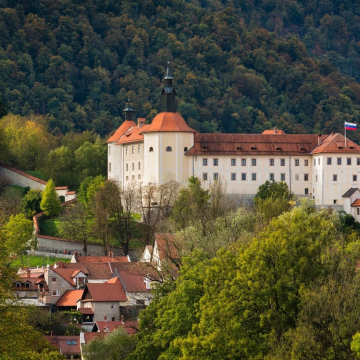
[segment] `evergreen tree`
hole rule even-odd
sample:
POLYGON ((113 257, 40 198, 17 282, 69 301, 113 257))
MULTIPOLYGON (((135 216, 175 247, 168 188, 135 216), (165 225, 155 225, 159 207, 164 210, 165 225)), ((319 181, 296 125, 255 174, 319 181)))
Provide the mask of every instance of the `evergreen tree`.
POLYGON ((50 217, 53 216, 59 215, 61 208, 60 204, 60 200, 57 194, 55 189, 55 185, 52 179, 50 179, 47 183, 45 187, 40 205, 41 209, 44 213, 45 215, 50 217))

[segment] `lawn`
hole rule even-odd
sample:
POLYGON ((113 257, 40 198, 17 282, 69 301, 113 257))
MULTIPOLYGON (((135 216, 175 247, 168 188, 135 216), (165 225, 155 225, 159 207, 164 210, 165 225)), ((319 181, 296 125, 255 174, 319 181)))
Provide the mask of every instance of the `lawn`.
POLYGON ((39 179, 46 181, 46 179, 44 175, 41 171, 23 171, 26 173, 39 179))
POLYGON ((47 257, 28 255, 23 255, 23 264, 22 266, 21 259, 19 256, 16 260, 12 260, 11 264, 13 267, 18 268, 23 266, 34 267, 40 267, 45 266, 49 263, 51 265, 60 260, 64 262, 70 262, 70 259, 65 259, 61 258, 61 259, 54 257, 47 257))
POLYGON ((61 221, 57 218, 51 218, 53 219, 48 219, 40 222, 40 233, 43 235, 51 236, 56 237, 60 237, 59 229, 61 221))

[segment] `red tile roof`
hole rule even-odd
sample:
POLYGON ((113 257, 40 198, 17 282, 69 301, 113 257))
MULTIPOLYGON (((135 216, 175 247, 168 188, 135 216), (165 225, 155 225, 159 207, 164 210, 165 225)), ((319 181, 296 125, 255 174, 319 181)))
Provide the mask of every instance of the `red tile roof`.
POLYGON ((60 306, 67 307, 74 307, 77 305, 77 301, 82 297, 84 290, 67 290, 58 300, 56 303, 56 306, 62 307, 60 306))
POLYGON ((275 129, 271 130, 265 130, 261 133, 264 135, 273 135, 286 134, 283 130, 279 129, 275 129))
POLYGON ((356 199, 351 205, 353 207, 360 207, 360 199, 356 199))
POLYGON ((140 268, 138 263, 134 263, 120 264, 113 264, 113 268, 116 268, 123 284, 126 292, 144 292, 148 293, 150 290, 146 288, 144 280, 144 276, 146 276, 146 271, 142 268, 140 268))
POLYGON ((151 125, 144 125, 140 128, 136 127, 134 127, 128 131, 120 138, 116 144, 116 145, 129 143, 138 142, 142 142, 143 140, 143 132, 151 125))
POLYGON ((104 336, 104 333, 94 332, 84 332, 84 339, 86 344, 95 339, 95 338, 99 338, 104 336))
POLYGON ((131 128, 134 127, 136 127, 136 125, 134 121, 126 120, 121 125, 115 132, 107 141, 108 142, 114 142, 118 141, 123 134, 131 128))
MULTIPOLYGON (((86 287, 91 297, 91 300, 95 302, 123 302, 127 301, 127 298, 122 287, 121 283, 87 283, 86 287)), ((85 295, 86 289, 84 293, 85 295)), ((84 299, 84 294, 83 297, 84 299)))
POLYGON ((152 132, 191 132, 195 133, 196 131, 188 126, 183 117, 179 113, 175 112, 161 112, 155 116, 151 123, 149 127, 143 131, 143 133, 152 132))
POLYGON ((345 136, 340 133, 336 133, 330 135, 323 140, 320 146, 313 150, 311 154, 328 153, 360 153, 360 146, 348 139, 346 139, 346 148, 345 145, 345 136))
POLYGON ((44 335, 44 337, 48 340, 50 344, 60 349, 62 355, 68 356, 75 355, 79 355, 81 354, 80 347, 80 339, 79 335, 75 336, 54 336, 44 335))
POLYGON ((139 325, 137 321, 123 321, 125 322, 119 321, 96 321, 93 328, 93 331, 97 331, 101 333, 107 332, 111 332, 120 327, 124 328, 125 332, 129 335, 136 334, 139 330, 139 325))
POLYGON ((54 272, 60 276, 72 285, 75 286, 76 286, 76 284, 72 278, 71 276, 73 273, 73 269, 55 268, 52 265, 51 268, 54 272))
POLYGON ((157 244, 160 260, 162 260, 166 258, 176 259, 180 258, 177 245, 174 238, 174 235, 170 233, 156 233, 155 236, 155 241, 157 244))
POLYGON ((79 308, 78 310, 81 314, 88 315, 93 315, 94 313, 93 309, 89 308, 79 308))
POLYGON ((308 155, 318 146, 318 135, 312 134, 278 134, 274 135, 260 134, 205 134, 195 133, 194 138, 194 146, 185 155, 205 155, 203 154, 232 155, 240 154, 249 155, 269 155, 267 154, 279 155, 283 154, 290 155, 308 155))
POLYGON ((67 269, 70 271, 71 269, 71 275, 74 270, 80 270, 86 275, 89 280, 106 280, 111 278, 113 274, 109 265, 109 263, 84 263, 80 262, 82 263, 62 263, 62 265, 63 269, 67 269))

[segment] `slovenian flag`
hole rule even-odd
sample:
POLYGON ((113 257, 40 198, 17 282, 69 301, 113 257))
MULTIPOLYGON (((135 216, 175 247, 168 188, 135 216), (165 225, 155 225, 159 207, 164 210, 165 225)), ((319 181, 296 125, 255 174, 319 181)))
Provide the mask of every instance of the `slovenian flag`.
POLYGON ((348 130, 357 130, 357 124, 345 122, 345 129, 348 130))

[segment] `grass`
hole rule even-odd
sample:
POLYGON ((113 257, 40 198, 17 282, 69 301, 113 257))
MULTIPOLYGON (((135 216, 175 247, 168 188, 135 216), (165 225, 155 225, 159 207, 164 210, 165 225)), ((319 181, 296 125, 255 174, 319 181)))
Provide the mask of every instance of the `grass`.
POLYGON ((43 235, 51 236, 56 237, 60 237, 59 228, 60 230, 60 225, 61 221, 57 218, 51 218, 53 219, 48 219, 40 222, 40 233, 43 235))
POLYGON ((23 171, 26 173, 30 175, 40 179, 46 181, 44 174, 40 171, 23 171))
POLYGON ((23 266, 36 267, 42 267, 43 263, 43 261, 45 266, 46 266, 48 262, 50 265, 55 263, 56 261, 60 260, 64 262, 70 262, 70 259, 65 259, 61 258, 61 259, 54 257, 46 257, 30 255, 23 255, 23 264, 22 266, 21 259, 20 257, 19 257, 11 262, 11 266, 18 268, 23 266))
POLYGON ((21 187, 16 185, 11 185, 8 187, 7 194, 10 197, 14 197, 23 196, 22 191, 23 193, 24 188, 21 187))

